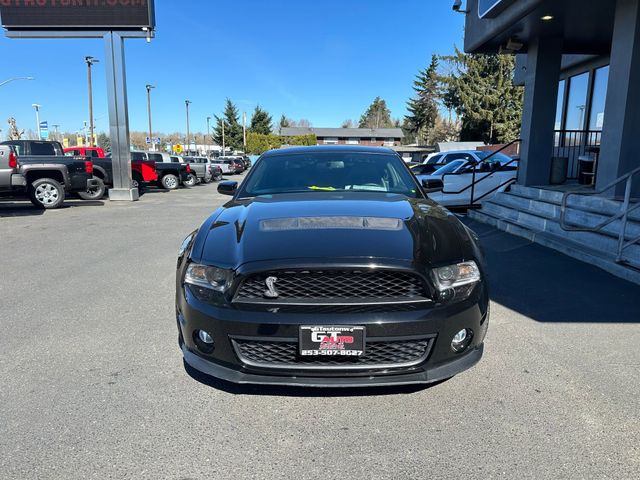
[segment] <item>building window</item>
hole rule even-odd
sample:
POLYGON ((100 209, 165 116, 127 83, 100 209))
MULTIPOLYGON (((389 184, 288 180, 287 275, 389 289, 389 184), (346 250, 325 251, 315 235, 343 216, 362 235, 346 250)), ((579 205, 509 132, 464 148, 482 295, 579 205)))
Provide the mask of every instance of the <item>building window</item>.
POLYGON ((325 137, 323 141, 324 144, 330 145, 334 144, 338 144, 338 138, 336 137, 325 137))
POLYGON ((569 79, 569 90, 567 102, 565 126, 565 130, 583 130, 585 126, 585 118, 587 103, 587 94, 589 75, 589 71, 581 74, 574 76, 569 79))
POLYGON ((609 71, 609 65, 595 70, 594 74, 593 87, 590 109, 589 130, 602 130, 603 126, 609 71))
POLYGON ((384 141, 384 145, 387 146, 393 146, 395 145, 395 141, 394 138, 386 138, 384 141))
POLYGON ((357 145, 360 143, 360 139, 358 138, 348 138, 346 142, 346 144, 351 145, 357 145))
POLYGON ((370 142, 373 143, 375 143, 377 141, 376 137, 372 137, 371 139, 370 137, 370 142))
POLYGON ((563 106, 564 102, 565 84, 565 80, 560 80, 559 84, 556 107, 555 123, 554 128, 556 130, 561 130, 562 128, 563 106))

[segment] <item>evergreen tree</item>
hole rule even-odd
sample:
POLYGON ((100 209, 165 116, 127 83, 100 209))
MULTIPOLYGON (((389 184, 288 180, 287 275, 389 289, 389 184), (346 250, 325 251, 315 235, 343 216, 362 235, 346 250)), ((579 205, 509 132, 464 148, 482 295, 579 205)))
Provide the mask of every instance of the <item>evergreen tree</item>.
POLYGON ((286 128, 290 127, 290 123, 288 118, 283 114, 282 115, 279 122, 279 128, 286 128))
POLYGON ((227 98, 224 112, 222 117, 215 116, 215 124, 213 134, 213 140, 219 145, 223 145, 223 130, 222 126, 224 121, 224 142, 226 147, 229 147, 235 150, 239 150, 243 148, 243 131, 242 126, 239 121, 239 114, 237 108, 229 98, 227 98))
POLYGON ((424 141, 428 135, 429 130, 433 129, 438 113, 438 102, 440 98, 440 82, 438 74, 438 57, 434 54, 428 67, 418 73, 413 83, 413 88, 416 95, 407 102, 407 108, 409 112, 406 118, 411 134, 419 141, 424 141))
POLYGON ((391 117, 391 113, 387 106, 385 101, 379 97, 376 97, 372 103, 367 109, 361 117, 359 123, 359 128, 394 128, 394 123, 391 117))
POLYGON ((267 135, 271 133, 272 117, 264 110, 258 105, 255 109, 251 118, 249 130, 250 132, 267 135))
POLYGON ((482 140, 488 143, 506 143, 519 137, 522 113, 523 89, 513 85, 513 74, 515 66, 515 56, 509 55, 465 54, 456 49, 455 54, 444 58, 454 66, 454 71, 445 79, 447 101, 462 118, 461 140, 482 140))

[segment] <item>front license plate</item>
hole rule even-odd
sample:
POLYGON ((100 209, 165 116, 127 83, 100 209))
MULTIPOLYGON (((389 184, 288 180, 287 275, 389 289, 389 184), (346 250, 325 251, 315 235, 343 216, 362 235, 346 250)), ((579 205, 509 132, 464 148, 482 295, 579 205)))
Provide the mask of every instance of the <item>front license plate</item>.
POLYGON ((363 356, 365 349, 365 326, 300 326, 299 333, 299 341, 300 355, 305 356, 363 356))

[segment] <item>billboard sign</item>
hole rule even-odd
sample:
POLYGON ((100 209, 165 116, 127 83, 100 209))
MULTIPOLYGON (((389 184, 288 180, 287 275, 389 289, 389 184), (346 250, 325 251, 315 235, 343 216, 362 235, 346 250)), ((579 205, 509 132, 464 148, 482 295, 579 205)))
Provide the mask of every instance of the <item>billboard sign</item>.
POLYGON ((81 0, 77 1, 65 0, 0 0, 0 19, 3 27, 9 30, 36 30, 40 31, 59 30, 67 31, 80 30, 130 30, 146 28, 151 30, 155 27, 154 0, 81 0))
POLYGON ((515 0, 478 0, 478 14, 479 18, 496 18, 502 11, 515 2, 515 0))
POLYGON ((42 140, 48 140, 49 136, 48 122, 46 121, 41 121, 39 124, 39 138, 42 140))

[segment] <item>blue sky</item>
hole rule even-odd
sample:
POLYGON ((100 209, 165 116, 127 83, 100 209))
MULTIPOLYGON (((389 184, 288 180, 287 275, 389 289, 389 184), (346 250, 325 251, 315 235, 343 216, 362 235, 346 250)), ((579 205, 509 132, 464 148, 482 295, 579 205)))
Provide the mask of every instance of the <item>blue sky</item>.
MULTIPOLYGON (((378 94, 387 101, 393 116, 401 118, 405 113, 405 103, 412 93, 412 81, 415 74, 429 62, 432 53, 445 54, 462 45, 464 16, 451 11, 452 0, 182 0, 156 0, 157 33, 150 45, 142 40, 127 40, 126 54, 130 123, 131 130, 146 130, 146 83, 154 83, 153 102, 154 131, 185 131, 185 98, 191 99, 191 131, 206 131, 206 117, 222 110, 225 98, 229 96, 248 117, 258 102, 276 118, 283 113, 294 119, 307 118, 316 127, 339 126, 347 117, 356 120, 378 94)), ((36 80, 13 82, 0 88, 0 124, 3 139, 8 127, 6 119, 13 114, 20 128, 36 129, 32 103, 42 104, 41 120, 61 124, 61 131, 77 131, 88 118, 86 68, 83 59, 87 54, 103 60, 104 48, 101 40, 11 40, 1 36, 0 44, 0 81, 13 76, 33 76, 36 80)), ((108 129, 104 63, 94 66, 94 115, 98 132, 108 129)))

